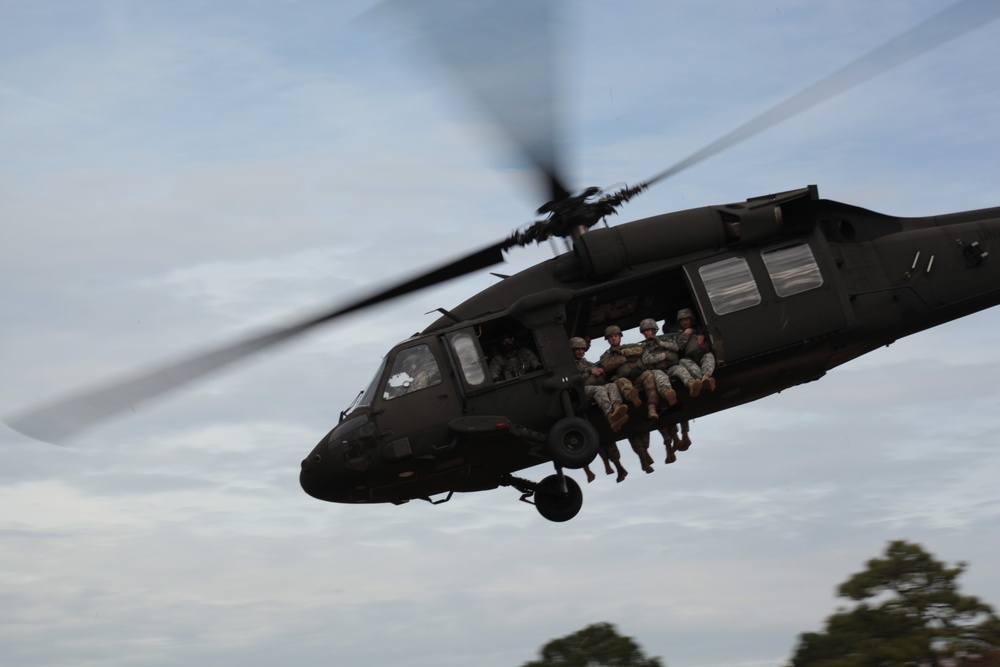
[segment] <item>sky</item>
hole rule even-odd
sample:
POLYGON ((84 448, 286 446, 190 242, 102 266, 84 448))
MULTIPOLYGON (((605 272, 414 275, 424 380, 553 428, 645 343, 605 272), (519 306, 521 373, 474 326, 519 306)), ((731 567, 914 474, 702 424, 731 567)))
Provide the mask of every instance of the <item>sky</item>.
MULTIPOLYGON (((918 542, 942 561, 968 563, 961 590, 1000 608, 1000 464, 999 311, 990 310, 910 337, 832 371, 822 380, 692 423, 693 447, 668 467, 654 437, 655 473, 644 475, 630 450, 622 454, 630 475, 621 485, 603 476, 585 487, 582 513, 564 525, 546 522, 511 489, 459 495, 443 505, 353 506, 321 503, 298 487, 299 463, 368 381, 388 349, 496 279, 485 272, 352 316, 85 432, 64 447, 34 441, 0 424, 0 663, 25 666, 88 665, 521 665, 548 640, 606 620, 672 667, 758 667, 784 664, 802 632, 818 630, 839 604, 834 588, 896 538, 918 542)), ((542 196, 520 157, 442 68, 408 39, 406 28, 362 2, 36 2, 5 0, 0 9, 0 415, 308 313, 491 242, 531 220, 542 196)), ((949 5, 943 1, 603 2, 563 2, 557 38, 564 164, 576 186, 632 184, 654 174, 949 5)), ((893 215, 924 216, 1000 205, 1000 21, 993 21, 667 180, 635 200, 612 223, 818 184, 821 196, 893 215)), ((548 245, 514 252, 503 272, 513 272, 552 255, 548 245)))

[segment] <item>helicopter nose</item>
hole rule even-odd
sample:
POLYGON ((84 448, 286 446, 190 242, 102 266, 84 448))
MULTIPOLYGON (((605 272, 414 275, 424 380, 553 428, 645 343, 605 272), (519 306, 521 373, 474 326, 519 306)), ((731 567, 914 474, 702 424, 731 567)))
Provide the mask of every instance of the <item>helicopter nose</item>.
POLYGON ((303 460, 300 475, 300 484, 306 493, 318 499, 334 502, 357 502, 357 489, 365 489, 365 480, 374 461, 374 427, 366 417, 359 417, 341 423, 317 444, 309 455, 303 460))

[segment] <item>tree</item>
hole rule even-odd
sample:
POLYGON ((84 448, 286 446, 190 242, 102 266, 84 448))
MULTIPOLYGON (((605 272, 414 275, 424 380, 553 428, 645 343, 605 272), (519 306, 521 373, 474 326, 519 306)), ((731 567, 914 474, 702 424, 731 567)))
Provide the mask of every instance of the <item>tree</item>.
POLYGON ((967 567, 961 561, 953 569, 936 560, 919 545, 894 540, 888 545, 884 557, 869 560, 865 571, 855 574, 838 587, 837 595, 860 603, 850 610, 840 610, 826 619, 826 632, 801 634, 790 667, 886 667, 898 665, 921 667, 1000 666, 1000 621, 989 606, 975 597, 959 595, 956 580, 967 567))
POLYGON ((609 623, 603 622, 590 625, 576 632, 561 638, 553 639, 540 649, 540 659, 526 663, 521 667, 663 667, 659 657, 647 658, 639 646, 632 638, 619 635, 614 626, 609 623))

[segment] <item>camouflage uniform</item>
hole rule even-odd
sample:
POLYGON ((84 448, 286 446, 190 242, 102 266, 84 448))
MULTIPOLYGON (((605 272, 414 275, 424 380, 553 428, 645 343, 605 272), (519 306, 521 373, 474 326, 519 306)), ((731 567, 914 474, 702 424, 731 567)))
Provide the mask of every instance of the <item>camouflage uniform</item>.
MULTIPOLYGON (((602 375, 594 375, 593 369, 599 367, 594 363, 581 356, 577 361, 577 367, 584 380, 584 394, 595 401, 607 418, 613 432, 618 432, 628 420, 628 412, 618 388, 614 383, 608 383, 602 375)), ((572 338, 570 347, 575 350, 586 350, 585 341, 581 338, 572 338)))
POLYGON ((614 382, 618 385, 622 395, 628 397, 636 407, 642 405, 633 383, 637 383, 642 386, 646 394, 648 418, 654 420, 659 418, 656 408, 658 400, 658 394, 652 373, 642 367, 640 362, 643 350, 640 344, 625 346, 613 346, 601 356, 600 365, 614 382))
POLYGON ((646 338, 642 343, 641 363, 652 375, 657 392, 672 406, 677 403, 677 397, 670 380, 671 372, 677 365, 678 360, 676 344, 670 339, 657 337, 646 338))
MULTIPOLYGON (((570 346, 576 356, 578 349, 577 367, 584 379, 584 393, 597 403, 604 413, 613 432, 618 432, 628 420, 628 411, 615 384, 607 382, 603 374, 594 374, 593 369, 599 366, 582 357, 589 345, 583 338, 575 337, 570 339, 570 346)), ((612 463, 618 473, 616 481, 621 482, 628 474, 620 462, 620 452, 615 442, 611 440, 610 444, 601 443, 598 452, 603 462, 606 474, 613 474, 612 463)), ((594 481, 595 476, 589 465, 584 467, 588 483, 594 481)))
POLYGON ((503 350, 491 360, 489 367, 492 378, 495 382, 513 379, 531 371, 536 370, 542 367, 536 354, 524 347, 507 350, 503 350))
POLYGON ((699 379, 708 391, 714 391, 716 384, 713 374, 715 369, 716 360, 704 328, 696 326, 696 322, 692 311, 686 308, 678 311, 677 318, 678 324, 671 328, 669 332, 676 342, 681 356, 680 363, 686 371, 695 378, 699 379), (680 322, 686 319, 691 321, 687 326, 682 326, 680 322), (694 332, 688 335, 683 332, 689 327, 694 332))
POLYGON ((654 472, 652 465, 653 462, 648 450, 650 441, 649 432, 628 437, 630 445, 639 458, 643 471, 648 474, 654 472))

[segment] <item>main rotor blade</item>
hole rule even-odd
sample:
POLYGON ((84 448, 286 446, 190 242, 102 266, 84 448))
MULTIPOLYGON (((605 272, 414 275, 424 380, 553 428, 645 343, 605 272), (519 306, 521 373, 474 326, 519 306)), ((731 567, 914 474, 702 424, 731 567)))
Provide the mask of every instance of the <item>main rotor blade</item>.
POLYGON ((460 85, 497 123, 508 139, 539 173, 545 191, 550 200, 561 200, 571 193, 560 164, 556 122, 560 115, 556 108, 558 82, 555 70, 553 2, 537 0, 480 0, 458 3, 453 0, 388 0, 376 8, 375 14, 389 10, 403 17, 423 45, 445 65, 460 85))
POLYGON ((366 297, 290 325, 192 356, 163 366, 142 374, 83 392, 27 411, 3 420, 12 428, 30 437, 52 443, 60 442, 92 424, 125 410, 137 403, 163 394, 255 353, 302 334, 318 326, 348 314, 494 265, 503 261, 502 251, 511 244, 503 241, 478 251, 366 297))
POLYGON ((902 64, 1000 16, 1000 3, 993 0, 962 0, 928 19, 788 99, 773 107, 646 181, 648 186, 674 175, 708 158, 865 82, 892 68, 902 64))

